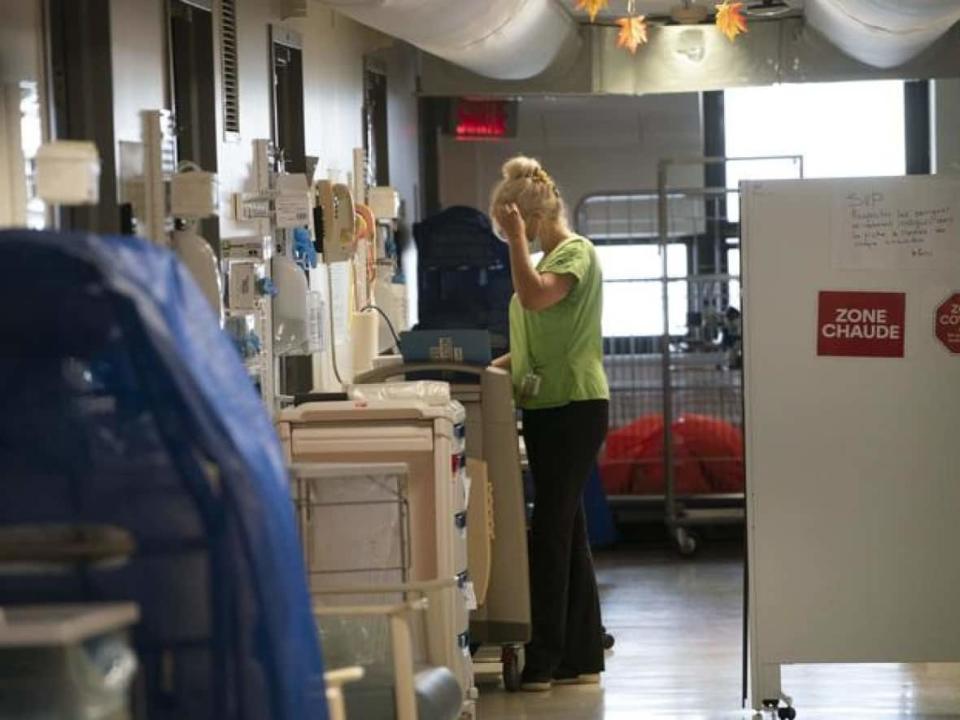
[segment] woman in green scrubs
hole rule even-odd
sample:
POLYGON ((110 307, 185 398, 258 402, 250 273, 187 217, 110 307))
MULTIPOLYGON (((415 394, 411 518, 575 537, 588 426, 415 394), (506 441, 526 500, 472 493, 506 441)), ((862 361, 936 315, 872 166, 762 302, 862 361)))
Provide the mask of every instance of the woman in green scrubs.
POLYGON ((515 291, 509 310, 511 352, 493 363, 510 370, 519 407, 523 414, 523 431, 535 489, 530 546, 532 637, 527 649, 522 688, 531 691, 549 690, 554 683, 596 683, 604 667, 601 618, 596 581, 588 542, 582 492, 607 432, 609 392, 602 361, 602 273, 595 250, 590 240, 573 234, 567 222, 565 205, 555 182, 533 158, 517 157, 504 164, 502 179, 493 191, 491 213, 500 232, 510 246, 511 270, 515 291), (539 246, 544 256, 535 265, 530 254, 539 246))

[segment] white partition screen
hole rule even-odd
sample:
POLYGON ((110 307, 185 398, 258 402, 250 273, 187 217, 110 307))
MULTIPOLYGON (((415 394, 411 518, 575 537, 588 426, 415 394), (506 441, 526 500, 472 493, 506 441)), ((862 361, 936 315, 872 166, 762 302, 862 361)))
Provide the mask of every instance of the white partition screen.
POLYGON ((960 180, 932 177, 754 182, 743 184, 744 305, 750 603, 749 619, 753 707, 781 696, 780 666, 787 663, 960 662, 960 419, 960 180))

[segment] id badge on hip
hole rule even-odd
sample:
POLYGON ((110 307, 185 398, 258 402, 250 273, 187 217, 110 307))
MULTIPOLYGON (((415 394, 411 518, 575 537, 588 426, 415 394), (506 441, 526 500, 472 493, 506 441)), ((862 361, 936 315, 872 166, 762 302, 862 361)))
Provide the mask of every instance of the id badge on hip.
POLYGON ((523 378, 520 387, 520 396, 522 401, 530 400, 536 397, 539 393, 542 382, 541 376, 535 373, 529 372, 523 378))

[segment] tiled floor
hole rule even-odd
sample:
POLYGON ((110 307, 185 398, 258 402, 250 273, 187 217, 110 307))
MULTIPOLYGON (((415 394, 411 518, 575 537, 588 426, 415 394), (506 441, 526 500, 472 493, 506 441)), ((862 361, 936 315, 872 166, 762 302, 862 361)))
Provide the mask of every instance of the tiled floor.
MULTIPOLYGON (((496 685, 481 685, 480 720, 537 720, 548 718, 571 720, 634 720, 640 718, 688 718, 697 720, 752 717, 752 712, 741 710, 742 568, 734 546, 712 545, 696 560, 679 560, 668 550, 622 550, 597 556, 606 625, 618 638, 614 652, 608 659, 602 688, 561 687, 544 694, 508 694, 496 685)), ((784 690, 794 696, 799 720, 833 720, 837 718, 960 718, 960 666, 828 666, 783 668, 784 690)))

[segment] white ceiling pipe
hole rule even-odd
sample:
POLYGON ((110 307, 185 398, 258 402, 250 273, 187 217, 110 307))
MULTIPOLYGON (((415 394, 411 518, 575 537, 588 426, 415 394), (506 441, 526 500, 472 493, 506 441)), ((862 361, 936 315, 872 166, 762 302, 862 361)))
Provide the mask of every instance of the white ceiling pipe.
POLYGON ((363 24, 412 44, 432 54, 484 76, 504 80, 522 80, 538 75, 557 61, 574 56, 580 45, 578 26, 569 14, 554 0, 325 0, 325 5, 363 24))
POLYGON ((808 23, 851 57, 875 67, 888 68, 899 66, 918 55, 948 31, 960 18, 960 0, 805 0, 806 15, 808 23))

